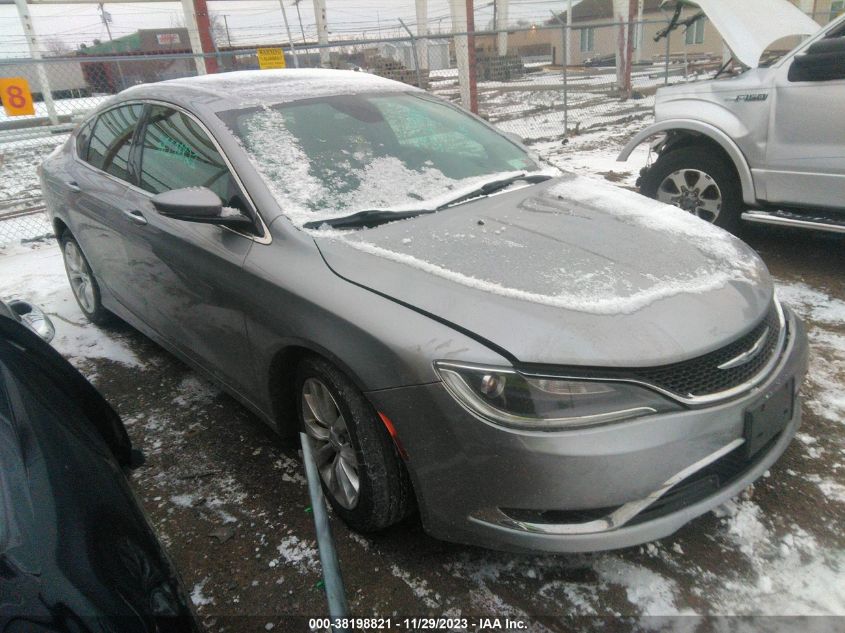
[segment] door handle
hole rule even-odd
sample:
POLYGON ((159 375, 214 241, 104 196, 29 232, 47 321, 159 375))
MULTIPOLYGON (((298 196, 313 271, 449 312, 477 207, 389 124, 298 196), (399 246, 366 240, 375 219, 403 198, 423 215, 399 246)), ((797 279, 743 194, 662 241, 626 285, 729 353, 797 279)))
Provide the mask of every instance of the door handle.
POLYGON ((147 224, 147 221, 141 211, 137 210, 124 210, 123 213, 129 220, 135 224, 143 226, 147 224))
POLYGON ((76 181, 67 181, 65 184, 69 191, 74 192, 76 193, 81 192, 81 188, 76 181))

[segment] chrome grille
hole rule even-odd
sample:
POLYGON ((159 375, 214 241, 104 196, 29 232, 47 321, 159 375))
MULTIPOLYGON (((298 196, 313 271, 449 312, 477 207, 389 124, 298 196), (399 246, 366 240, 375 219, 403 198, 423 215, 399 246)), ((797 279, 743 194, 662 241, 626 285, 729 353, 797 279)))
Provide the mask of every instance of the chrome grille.
POLYGON ((739 386, 751 380, 760 373, 778 350, 778 343, 782 326, 779 309, 774 303, 763 320, 747 334, 727 346, 691 360, 658 367, 636 369, 634 378, 682 397, 703 397, 721 393, 739 386), (748 361, 731 368, 721 369, 719 368, 755 346, 760 341, 760 351, 748 361))

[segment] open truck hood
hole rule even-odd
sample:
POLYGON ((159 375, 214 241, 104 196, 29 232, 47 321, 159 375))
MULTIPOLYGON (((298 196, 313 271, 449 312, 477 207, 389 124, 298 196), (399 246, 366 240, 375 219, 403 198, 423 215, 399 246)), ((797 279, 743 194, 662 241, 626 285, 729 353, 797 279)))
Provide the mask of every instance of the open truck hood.
POLYGON ((711 21, 728 46, 739 61, 750 68, 757 68, 763 52, 776 41, 783 37, 813 35, 822 27, 787 0, 667 0, 663 5, 673 5, 680 2, 686 5, 699 7, 711 21))
POLYGON ((616 367, 641 367, 675 362, 710 352, 745 334, 761 319, 771 304, 773 289, 767 270, 753 251, 731 235, 678 209, 604 183, 570 174, 558 179, 485 198, 432 214, 355 232, 313 231, 314 238, 329 267, 343 278, 481 336, 523 363, 616 367))

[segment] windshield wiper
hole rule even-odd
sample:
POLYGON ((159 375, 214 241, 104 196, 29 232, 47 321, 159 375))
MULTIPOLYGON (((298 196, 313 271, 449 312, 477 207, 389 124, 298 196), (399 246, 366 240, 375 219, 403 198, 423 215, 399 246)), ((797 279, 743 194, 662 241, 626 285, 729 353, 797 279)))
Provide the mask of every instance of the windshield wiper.
POLYGON ((303 224, 304 228, 317 229, 326 226, 339 229, 362 228, 370 228, 394 221, 413 217, 424 214, 433 213, 437 210, 427 209, 422 209, 403 211, 393 211, 382 209, 372 209, 357 212, 347 216, 314 221, 303 224))
POLYGON ((478 188, 460 196, 438 207, 437 210, 442 210, 475 198, 489 195, 506 187, 518 181, 525 181, 531 183, 538 183, 548 180, 552 177, 547 174, 543 174, 527 175, 523 173, 510 177, 486 183, 478 188))
POLYGON ((489 182, 477 188, 433 209, 418 209, 402 211, 394 211, 383 209, 373 209, 360 211, 343 217, 312 221, 304 224, 304 228, 313 229, 318 229, 324 226, 338 229, 371 228, 390 222, 438 212, 466 201, 491 194, 502 189, 520 180, 532 183, 542 182, 551 178, 548 174, 527 175, 523 173, 510 177, 489 182))

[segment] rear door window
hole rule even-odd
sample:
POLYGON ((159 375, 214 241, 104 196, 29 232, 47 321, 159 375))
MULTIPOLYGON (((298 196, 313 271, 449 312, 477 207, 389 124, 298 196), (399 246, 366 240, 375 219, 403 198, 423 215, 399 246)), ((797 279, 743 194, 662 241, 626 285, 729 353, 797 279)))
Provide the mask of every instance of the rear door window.
POLYGON ((154 194, 187 187, 207 187, 216 193, 225 205, 245 210, 240 190, 224 160, 209 137, 191 117, 177 110, 163 106, 151 106, 141 145, 140 187, 154 194))
POLYGON ((131 142, 137 126, 140 120, 143 109, 142 104, 132 104, 111 109, 105 112, 98 117, 92 131, 85 158, 90 164, 122 180, 133 182, 129 164, 131 142))

